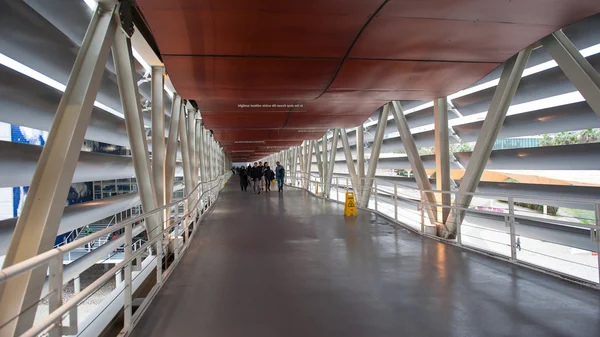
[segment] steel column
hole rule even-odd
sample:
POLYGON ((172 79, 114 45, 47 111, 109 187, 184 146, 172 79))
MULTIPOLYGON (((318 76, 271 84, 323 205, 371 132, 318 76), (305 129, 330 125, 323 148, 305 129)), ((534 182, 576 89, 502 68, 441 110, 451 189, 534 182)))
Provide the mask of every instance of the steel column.
POLYGON ((191 191, 197 185, 198 181, 198 176, 196 166, 196 155, 195 146, 196 142, 195 132, 196 127, 195 124, 195 109, 188 109, 187 128, 187 135, 189 155, 190 156, 189 161, 190 170, 191 174, 193 187, 188 191, 191 191))
POLYGON ((356 193, 360 188, 360 183, 355 169, 354 160, 350 148, 346 131, 345 129, 340 129, 340 133, 342 141, 343 148, 345 155, 347 165, 349 174, 350 174, 353 187, 353 191, 355 192, 357 200, 360 199, 360 195, 356 193))
MULTIPOLYGON (((470 160, 460 184, 459 190, 455 200, 455 205, 461 208, 468 208, 472 199, 472 195, 468 194, 475 191, 483 173, 498 134, 501 129, 508 110, 518 86, 524 70, 532 50, 531 46, 526 48, 511 58, 506 62, 492 100, 470 160)), ((451 214, 446 224, 448 229, 451 233, 455 233, 458 225, 457 219, 451 214)), ((456 212, 458 219, 464 219, 464 210, 460 210, 456 212)))
POLYGON ((182 107, 182 100, 179 95, 175 94, 173 98, 172 110, 169 128, 169 136, 167 142, 165 175, 166 185, 166 196, 167 204, 171 202, 173 195, 174 179, 176 164, 176 160, 178 144, 179 130, 179 120, 183 110, 182 107))
POLYGON ((166 172, 165 167, 165 152, 164 99, 164 80, 163 76, 164 72, 164 67, 160 66, 152 66, 151 89, 151 104, 152 118, 151 122, 152 130, 152 172, 158 206, 162 206, 166 204, 167 196, 166 198, 165 177, 166 172))
POLYGON ((369 164, 365 180, 365 184, 362 190, 361 197, 361 206, 367 208, 369 201, 374 178, 377 166, 386 125, 390 108, 388 104, 384 105, 382 110, 379 116, 376 133, 375 137, 372 144, 371 155, 370 154, 369 164))
POLYGON ((365 177, 365 172, 364 168, 365 168, 364 145, 364 128, 362 124, 357 127, 357 144, 356 142, 357 150, 357 154, 358 176, 361 187, 361 189, 364 185, 365 177))
MULTIPOLYGON (((106 1, 100 3, 92 18, 52 124, 47 141, 36 168, 24 206, 15 228, 4 262, 3 267, 8 267, 52 249, 58 230, 64 207, 88 124, 117 26, 114 15, 116 7, 114 1, 106 1)), ((31 272, 23 274, 8 281, 0 287, 0 330, 0 336, 8 336, 19 335, 32 326, 46 273, 46 267, 41 267, 31 272)))
MULTIPOLYGON (((323 169, 322 167, 323 172, 322 175, 325 183, 328 170, 328 159, 327 136, 327 131, 324 136, 322 138, 322 145, 321 143, 322 149, 321 153, 322 159, 322 163, 323 169)), ((323 192, 325 196, 325 186, 323 186, 323 192)))
POLYGON ((450 165, 448 121, 448 110, 447 97, 434 99, 435 152, 436 166, 436 189, 447 192, 436 195, 436 200, 441 203, 444 207, 438 207, 437 212, 437 220, 442 223, 445 223, 450 212, 451 201, 450 188, 450 165))
MULTIPOLYGON (((115 35, 115 40, 112 51, 117 77, 118 84, 125 117, 125 122, 129 139, 136 178, 143 209, 147 212, 157 208, 157 201, 150 163, 146 136, 138 92, 134 74, 133 60, 130 37, 120 28, 115 35)), ((147 218, 146 223, 149 239, 151 240, 156 237, 157 233, 162 230, 158 216, 151 216, 147 218)))
POLYGON ((185 108, 182 108, 181 115, 179 121, 180 136, 181 150, 183 165, 184 174, 185 190, 185 195, 189 194, 193 189, 193 182, 191 170, 190 165, 190 153, 188 145, 188 133, 186 127, 186 121, 185 108))
MULTIPOLYGON (((197 121, 199 126, 196 130, 196 134, 199 153, 199 162, 201 178, 201 182, 205 182, 209 181, 206 175, 205 160, 204 156, 206 151, 204 145, 204 127, 201 120, 197 121)), ((202 191, 204 191, 204 184, 203 187, 202 191)))
POLYGON ((330 193, 331 186, 333 173, 335 165, 335 161, 337 152, 337 145, 338 141, 339 129, 334 129, 334 132, 332 142, 332 146, 330 155, 330 159, 328 165, 328 170, 326 178, 327 182, 325 186, 324 187, 324 192, 327 197, 329 197, 330 193))
POLYGON ((560 30, 542 39, 543 46, 548 51, 571 82, 575 86, 598 116, 600 116, 600 76, 593 67, 561 30, 560 30))
POLYGON ((437 219, 437 209, 435 205, 436 203, 435 195, 431 192, 422 192, 425 191, 432 190, 427 174, 420 156, 409 126, 400 103, 396 101, 393 101, 391 110, 405 150, 415 177, 416 182, 419 189, 426 199, 429 204, 426 208, 430 221, 433 222, 437 219))

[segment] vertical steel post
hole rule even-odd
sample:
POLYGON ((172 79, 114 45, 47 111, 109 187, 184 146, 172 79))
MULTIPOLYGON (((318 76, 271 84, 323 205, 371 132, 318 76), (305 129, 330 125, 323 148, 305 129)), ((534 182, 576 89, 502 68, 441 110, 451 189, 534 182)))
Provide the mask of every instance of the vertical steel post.
MULTIPOLYGON (((204 146, 205 141, 204 140, 204 127, 201 120, 197 120, 197 125, 199 125, 196 130, 197 143, 198 147, 199 155, 199 163, 201 178, 202 183, 209 181, 206 175, 206 169, 205 167, 206 163, 205 156, 206 150, 204 146)), ((203 183, 201 191, 202 193, 205 189, 205 186, 203 183)))
POLYGON ((510 257, 512 261, 517 261, 517 254, 515 226, 514 200, 512 197, 509 197, 508 200, 509 213, 508 220, 510 239, 510 257))
POLYGON ((364 128, 362 124, 357 127, 357 139, 356 143, 357 149, 357 155, 358 175, 361 188, 363 187, 365 178, 365 168, 364 145, 364 128))
POLYGON ((317 166, 319 174, 322 180, 323 176, 324 178, 323 163, 322 158, 319 146, 318 141, 315 141, 314 147, 316 160, 317 160, 317 166))
POLYGON ((398 200, 397 184, 394 184, 394 215, 396 222, 398 219, 398 205, 397 198, 398 200))
POLYGON ((386 125, 390 108, 390 103, 384 105, 382 110, 379 116, 375 137, 373 141, 371 155, 369 160, 369 164, 365 183, 363 191, 361 195, 361 206, 367 208, 368 208, 368 203, 370 198, 370 194, 377 166, 386 125))
POLYGON ((196 163, 196 151, 195 147, 196 141, 195 132, 196 128, 195 109, 188 109, 187 129, 187 133, 189 156, 189 163, 192 181, 193 186, 187 193, 191 192, 193 188, 194 189, 198 182, 198 177, 196 163))
POLYGON ((378 211, 378 196, 377 181, 375 178, 373 181, 373 185, 374 207, 375 211, 378 211))
MULTIPOLYGON (((132 281, 132 265, 133 261, 131 261, 126 264, 124 274, 124 288, 123 292, 124 300, 124 331, 129 331, 132 326, 132 281)), ((124 256, 125 260, 131 259, 133 254, 132 249, 132 224, 125 226, 124 251, 124 256)))
MULTIPOLYGON (((49 267, 49 293, 48 297, 49 303, 49 313, 52 313, 62 305, 63 293, 63 255, 61 254, 51 260, 49 267)), ((49 337, 58 337, 62 336, 62 318, 56 322, 54 327, 50 331, 49 337)))
POLYGON ((171 117, 169 128, 169 137, 167 142, 165 175, 166 185, 166 204, 171 203, 173 195, 174 181, 174 177, 176 166, 176 161, 179 133, 179 121, 182 111, 182 101, 180 96, 174 93, 171 117))
POLYGON ((152 172, 155 188, 157 201, 159 207, 165 205, 167 200, 166 193, 166 188, 165 177, 166 173, 165 166, 165 152, 164 99, 164 76, 164 67, 160 66, 152 66, 151 96, 152 126, 152 172))
POLYGON ((445 192, 437 195, 436 199, 440 204, 437 210, 437 218, 440 223, 445 223, 450 211, 451 198, 450 191, 450 163, 448 121, 448 110, 447 97, 434 99, 434 122, 436 174, 436 189, 445 192))
POLYGON ((179 121, 180 136, 181 150, 183 165, 184 174, 185 190, 185 197, 194 189, 193 185, 192 174, 190 166, 190 153, 188 145, 188 135, 186 127, 186 122, 185 109, 182 109, 181 114, 179 121))
MULTIPOLYGON (((147 212, 157 208, 157 201, 149 158, 147 142, 140 103, 138 90, 134 76, 133 61, 130 38, 123 29, 119 29, 116 33, 112 51, 125 120, 139 192, 143 209, 147 212)), ((148 236, 150 240, 156 237, 157 233, 161 230, 162 226, 157 215, 147 217, 146 222, 148 236)))
POLYGON ((595 230, 595 236, 597 244, 597 258, 599 282, 600 284, 600 228, 597 228, 600 227, 600 202, 599 202, 595 204, 595 223, 597 227, 595 230))
MULTIPOLYGON (((501 129, 508 110, 517 89, 525 67, 531 53, 533 47, 529 46, 507 61, 502 72, 499 83, 494 94, 487 114, 467 168, 461 182, 455 204, 461 208, 457 214, 463 219, 464 209, 468 208, 473 197, 470 193, 474 192, 481 178, 490 155, 497 136, 501 129)), ((448 219, 447 226, 449 232, 456 232, 456 223, 455 219, 448 219)))
POLYGON ((324 191, 329 198, 330 194, 331 185, 335 164, 337 151, 338 135, 341 129, 334 129, 334 132, 332 140, 332 145, 329 162, 327 166, 328 170, 326 178, 327 182, 324 187, 324 191))
MULTIPOLYGON (((86 33, 53 121, 46 144, 39 159, 22 212, 18 220, 3 264, 4 268, 8 267, 51 249, 55 241, 67 196, 96 97, 117 26, 113 16, 117 6, 115 1, 104 1, 98 5, 86 33)), ((0 336, 20 335, 32 326, 41 292, 45 280, 46 268, 40 267, 29 273, 25 273, 6 282, 0 286, 0 327, 0 336)))

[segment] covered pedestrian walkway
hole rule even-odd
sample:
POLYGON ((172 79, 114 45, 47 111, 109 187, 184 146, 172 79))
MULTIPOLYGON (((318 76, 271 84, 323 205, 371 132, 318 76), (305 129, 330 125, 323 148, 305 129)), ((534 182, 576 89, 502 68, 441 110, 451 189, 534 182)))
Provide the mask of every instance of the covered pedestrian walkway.
POLYGON ((600 297, 597 291, 515 265, 433 240, 411 232, 367 211, 360 211, 357 218, 343 216, 343 205, 318 198, 300 189, 288 188, 282 196, 277 192, 256 194, 240 192, 235 175, 212 208, 203 218, 199 232, 180 263, 134 328, 132 336, 218 336, 223 337, 320 336, 596 336, 600 328, 600 297))

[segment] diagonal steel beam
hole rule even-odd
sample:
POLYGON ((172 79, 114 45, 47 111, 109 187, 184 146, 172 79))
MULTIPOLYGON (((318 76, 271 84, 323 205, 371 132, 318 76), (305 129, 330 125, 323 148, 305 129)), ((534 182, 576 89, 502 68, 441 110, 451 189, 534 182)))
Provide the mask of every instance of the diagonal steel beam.
POLYGON ((165 127, 164 122, 165 118, 164 109, 164 96, 163 92, 164 84, 164 66, 152 66, 151 98, 152 104, 151 124, 152 128, 152 171, 157 200, 159 206, 165 205, 167 198, 165 184, 166 186, 165 177, 166 173, 165 164, 165 127))
POLYGON ((328 162, 327 166, 328 170, 326 178, 327 182, 325 186, 324 187, 324 191, 326 194, 326 196, 329 196, 332 182, 332 178, 335 165, 335 159, 337 152, 337 148, 339 129, 334 129, 333 137, 332 140, 332 144, 329 162, 328 162))
POLYGON ((600 76, 593 67, 561 30, 560 30, 542 39, 542 43, 544 47, 554 59, 572 83, 579 91, 596 114, 600 117, 600 76))
MULTIPOLYGON (((455 205, 462 208, 468 208, 472 199, 471 193, 475 192, 493 148, 497 136, 501 129, 508 110, 518 86, 524 70, 532 50, 531 45, 511 58, 506 62, 500 78, 500 80, 492 99, 489 110, 484 121, 481 131, 474 148, 472 155, 461 182, 458 193, 455 200, 455 205)), ((450 215, 446 224, 450 234, 455 233, 457 227, 464 218, 465 211, 460 211, 450 215)))
POLYGON ((390 103, 384 105, 382 110, 379 115, 376 133, 374 138, 367 172, 364 186, 361 193, 361 206, 366 208, 368 206, 378 161, 380 154, 384 134, 390 108, 390 103))
MULTIPOLYGON (((115 19, 116 1, 104 1, 99 3, 88 28, 68 81, 65 92, 60 102, 47 140, 36 168, 22 212, 18 220, 3 266, 8 267, 52 249, 57 234, 65 203, 95 101, 118 24, 115 19)), ((0 286, 0 336, 20 335, 32 326, 46 273, 46 267, 41 267, 31 272, 25 273, 10 280, 0 286)))
MULTIPOLYGON (((157 208, 158 201, 154 184, 149 156, 144 124, 137 85, 135 80, 132 51, 130 38, 123 29, 118 29, 115 38, 112 51, 117 76, 117 80, 122 104, 125 117, 125 122, 129 139, 136 178, 140 194, 142 206, 145 211, 150 211, 157 208)), ((149 216, 146 221, 147 230, 149 239, 152 240, 162 228, 158 216, 149 216)))
MULTIPOLYGON (((179 129, 179 121, 182 110, 182 101, 181 97, 175 93, 172 108, 171 118, 169 128, 169 136, 167 144, 166 157, 165 161, 166 165, 165 171, 166 189, 168 192, 173 190, 176 161, 178 143, 179 129)), ((167 192, 167 204, 171 202, 172 200, 173 193, 167 192)))
POLYGON ((357 175, 354 163, 354 159, 353 159, 348 140, 347 134, 345 129, 340 129, 340 133, 341 137, 347 165, 349 173, 351 177, 353 188, 353 190, 356 194, 356 199, 360 201, 360 195, 361 194, 357 193, 360 189, 361 184, 357 175))
POLYGON ((357 127, 356 145, 357 147, 357 154, 358 176, 361 187, 361 189, 364 185, 365 179, 365 168, 364 145, 364 128, 362 124, 357 127))
POLYGON ((432 205, 425 207, 431 223, 437 219, 437 208, 434 206, 430 206, 436 204, 436 200, 435 195, 431 192, 422 192, 425 191, 432 190, 429 180, 412 134, 403 110, 400 103, 395 100, 392 104, 392 113, 405 150, 415 177, 417 185, 427 202, 432 205))

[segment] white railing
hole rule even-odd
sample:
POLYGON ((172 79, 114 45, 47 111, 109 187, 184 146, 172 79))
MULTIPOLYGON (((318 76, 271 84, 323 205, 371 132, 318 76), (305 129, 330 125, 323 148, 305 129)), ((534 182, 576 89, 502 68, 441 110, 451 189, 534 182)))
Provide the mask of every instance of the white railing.
MULTIPOLYGON (((39 268, 49 268, 48 274, 49 290, 47 295, 37 303, 41 304, 44 300, 48 302, 48 314, 37 322, 21 336, 30 336, 47 335, 51 336, 74 335, 78 333, 78 305, 94 294, 117 275, 124 274, 124 286, 121 295, 124 305, 124 325, 122 334, 130 331, 165 280, 172 272, 197 230, 199 221, 207 209, 212 206, 231 173, 226 173, 211 181, 201 183, 184 198, 109 227, 9 267, 0 270, 0 285, 8 280, 39 268), (123 260, 80 291, 63 304, 63 287, 70 279, 63 279, 63 256, 68 253, 113 232, 124 229, 123 260), (132 310, 132 271, 141 268, 141 256, 151 250, 156 260, 156 283, 144 301, 133 315, 132 310), (148 233, 159 233, 145 241, 133 240, 133 233, 139 223, 149 223, 144 220, 152 216, 167 220, 158 222, 162 229, 142 229, 148 233), (163 257, 171 252, 175 257, 169 265, 169 255, 163 262, 163 257), (165 271, 162 266, 167 266, 165 271)), ((0 331, 16 317, 3 321, 0 331)))
MULTIPOLYGON (((357 188, 355 192, 359 208, 375 212, 398 224, 421 234, 444 242, 504 259, 508 261, 588 285, 599 288, 600 272, 600 233, 600 200, 565 198, 536 198, 541 205, 577 204, 583 210, 593 209, 593 215, 583 221, 576 217, 567 215, 559 216, 544 215, 534 210, 519 206, 522 199, 527 204, 533 197, 504 194, 476 193, 466 193, 472 196, 476 207, 464 207, 454 204, 458 191, 420 190, 414 187, 375 178, 372 187, 357 188), (449 214, 456 228, 449 240, 438 236, 444 228, 435 218, 442 218, 443 209, 449 214), (451 204, 441 204, 442 194, 450 194, 451 204), (364 192, 369 194, 368 205, 361 205, 361 196, 364 192), (426 196, 430 193, 436 196, 435 203, 428 202, 426 196), (430 214, 435 217, 430 220, 430 214)), ((324 188, 327 179, 313 175, 307 175, 297 172, 295 177, 286 177, 287 184, 310 192, 321 197, 341 203, 345 202, 345 192, 353 190, 351 177, 331 177, 331 188, 324 188)), ((357 179, 362 186, 366 180, 357 179)))

